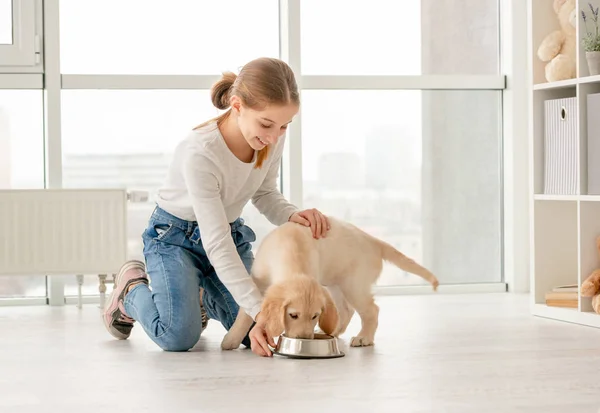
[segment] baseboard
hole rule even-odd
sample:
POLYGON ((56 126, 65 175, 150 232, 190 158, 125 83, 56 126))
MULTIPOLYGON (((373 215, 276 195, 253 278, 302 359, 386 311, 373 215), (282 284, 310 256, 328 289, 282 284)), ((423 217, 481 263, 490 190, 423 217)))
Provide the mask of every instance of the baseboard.
MULTIPOLYGON (((82 303, 83 305, 90 304, 99 304, 100 302, 100 296, 98 295, 83 295, 82 298, 82 303)), ((76 296, 66 296, 65 299, 65 304, 68 305, 77 305, 78 303, 78 297, 76 296)))
MULTIPOLYGON (((438 291, 435 293, 429 285, 420 285, 376 286, 373 289, 374 294, 380 296, 408 295, 439 294, 461 294, 484 293, 503 293, 507 292, 507 283, 475 283, 473 284, 443 284, 438 287, 438 291)), ((47 305, 48 301, 47 298, 14 298, 0 299, 0 306, 47 305)), ((100 304, 100 295, 84 295, 82 298, 82 304, 100 304)), ((65 305, 78 305, 78 296, 67 296, 65 299, 65 305)))
POLYGON ((460 294, 483 293, 502 293, 507 292, 507 283, 476 283, 472 284, 440 284, 436 293, 430 285, 421 285, 407 286, 403 285, 395 286, 375 286, 373 289, 374 294, 379 296, 400 295, 434 294, 460 294))
POLYGON ((24 297, 22 298, 6 298, 0 299, 0 307, 7 306, 33 306, 44 305, 48 304, 47 298, 42 297, 28 298, 24 297))

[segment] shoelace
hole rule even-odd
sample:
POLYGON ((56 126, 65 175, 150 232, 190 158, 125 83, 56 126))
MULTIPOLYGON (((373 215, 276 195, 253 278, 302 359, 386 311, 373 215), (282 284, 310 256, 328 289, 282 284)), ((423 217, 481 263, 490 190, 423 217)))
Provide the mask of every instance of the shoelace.
POLYGON ((124 323, 132 324, 134 323, 134 319, 131 318, 122 314, 121 314, 118 319, 119 322, 124 323))
POLYGON ((124 323, 133 324, 135 320, 125 314, 125 311, 122 300, 118 305, 120 312, 118 319, 118 321, 124 323))

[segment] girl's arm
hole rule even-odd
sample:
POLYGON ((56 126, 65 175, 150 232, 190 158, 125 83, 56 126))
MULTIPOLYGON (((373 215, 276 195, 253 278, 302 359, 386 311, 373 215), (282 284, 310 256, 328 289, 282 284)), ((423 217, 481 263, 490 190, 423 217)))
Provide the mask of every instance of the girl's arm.
POLYGON ((204 249, 219 278, 228 289, 239 306, 254 319, 260 310, 262 296, 253 280, 249 275, 238 253, 231 235, 231 229, 220 197, 218 180, 216 176, 217 167, 209 158, 191 150, 184 159, 183 174, 191 199, 193 208, 199 228, 204 249))

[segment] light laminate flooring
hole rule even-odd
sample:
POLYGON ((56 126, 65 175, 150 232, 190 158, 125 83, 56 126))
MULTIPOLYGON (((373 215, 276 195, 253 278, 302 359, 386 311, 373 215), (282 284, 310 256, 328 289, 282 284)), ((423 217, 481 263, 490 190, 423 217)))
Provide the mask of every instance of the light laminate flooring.
POLYGON ((275 412, 279 413, 312 412, 366 412, 370 413, 427 412, 461 413, 486 412, 600 413, 600 330, 530 316, 527 296, 507 294, 438 295, 379 297, 380 323, 375 346, 370 348, 348 348, 349 336, 360 328, 356 316, 340 343, 346 354, 344 358, 324 360, 295 360, 277 357, 267 359, 255 356, 249 350, 221 351, 219 345, 224 329, 213 320, 192 352, 167 354, 152 343, 138 325, 128 341, 116 341, 105 332, 97 305, 56 307, 0 307, 0 413, 59 412, 87 413, 126 412, 186 413, 215 412, 275 412))

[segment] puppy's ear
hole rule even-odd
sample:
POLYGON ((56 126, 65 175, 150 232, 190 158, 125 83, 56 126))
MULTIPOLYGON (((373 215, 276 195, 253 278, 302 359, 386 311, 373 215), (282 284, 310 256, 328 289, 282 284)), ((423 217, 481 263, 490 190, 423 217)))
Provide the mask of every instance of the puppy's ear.
POLYGON ((281 335, 283 333, 285 326, 284 322, 285 318, 286 297, 285 290, 282 285, 273 285, 266 290, 264 299, 262 304, 260 317, 264 322, 266 331, 269 336, 274 337, 281 335))
POLYGON ((330 335, 334 332, 337 327, 339 319, 339 316, 337 308, 332 298, 327 289, 322 287, 321 289, 323 294, 324 304, 319 321, 319 326, 323 332, 330 335))

